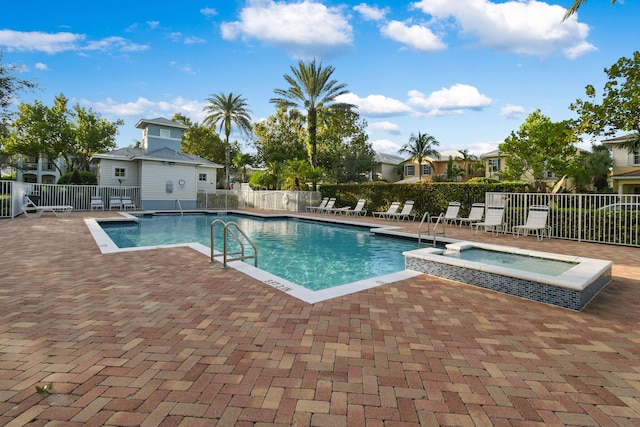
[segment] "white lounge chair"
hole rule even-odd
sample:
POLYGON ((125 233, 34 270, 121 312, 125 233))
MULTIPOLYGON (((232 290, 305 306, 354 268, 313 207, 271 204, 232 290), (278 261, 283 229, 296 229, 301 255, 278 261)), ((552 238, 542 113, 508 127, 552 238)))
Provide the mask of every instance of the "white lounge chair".
POLYGON ((485 220, 483 221, 473 223, 471 227, 475 227, 475 234, 477 234, 480 227, 484 227, 486 231, 492 231, 496 235, 500 232, 505 232, 504 221, 504 214, 505 208, 501 205, 489 205, 486 211, 485 220))
POLYGON ((485 203, 474 203, 472 206, 468 217, 459 217, 455 220, 459 226, 461 226, 468 223, 471 228, 474 223, 482 221, 484 215, 485 207, 485 203))
POLYGON ((37 205, 27 196, 27 201, 22 207, 23 212, 27 218, 37 218, 41 216, 45 212, 51 212, 57 217, 68 217, 73 209, 73 206, 67 205, 61 205, 49 206, 37 205))
POLYGON ((319 205, 320 206, 307 206, 306 209, 307 212, 317 212, 318 209, 322 209, 325 208, 326 204, 328 203, 329 197, 324 197, 321 201, 319 205))
POLYGON ((524 225, 517 225, 512 227, 514 238, 519 238, 521 231, 524 236, 528 236, 529 232, 536 234, 538 240, 542 240, 545 236, 550 238, 549 226, 547 224, 548 214, 549 210, 548 206, 542 205, 534 205, 530 206, 526 222, 524 225))
POLYGON ((344 210, 346 211, 340 212, 345 215, 362 216, 366 215, 367 210, 364 207, 366 203, 366 199, 360 199, 357 203, 354 209, 344 210))
POLYGON ((408 219, 415 220, 415 214, 412 213, 414 205, 414 201, 410 200, 411 201, 406 201, 400 213, 390 214, 387 216, 391 219, 403 220, 408 219))
POLYGON ((111 196, 109 200, 109 210, 116 209, 121 209, 122 207, 122 201, 121 197, 117 196, 111 196))
POLYGON ((90 206, 91 210, 91 211, 101 209, 99 210, 104 210, 104 203, 101 197, 99 196, 91 196, 90 206))
MULTIPOLYGON (((446 225, 452 222, 455 223, 458 217, 458 213, 460 208, 460 202, 450 202, 446 211, 442 217, 441 222, 446 225)), ((434 217, 434 222, 441 218, 439 217, 434 217)))
POLYGON ((318 208, 316 211, 316 213, 324 214, 325 213, 329 213, 330 210, 333 209, 334 204, 335 206, 336 199, 334 198, 330 198, 324 208, 318 208))
POLYGON ((125 210, 130 209, 134 210, 136 209, 136 205, 135 204, 129 196, 123 196, 121 199, 122 208, 125 210))
POLYGON ((373 212, 373 216, 375 217, 382 218, 389 218, 389 217, 397 212, 400 206, 400 202, 393 202, 390 206, 386 212, 373 212))

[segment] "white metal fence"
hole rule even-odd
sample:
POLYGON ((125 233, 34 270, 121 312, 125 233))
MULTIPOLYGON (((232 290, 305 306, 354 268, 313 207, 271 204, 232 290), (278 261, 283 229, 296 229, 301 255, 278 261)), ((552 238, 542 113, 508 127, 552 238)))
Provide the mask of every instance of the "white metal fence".
POLYGON ((91 196, 100 196, 105 207, 109 207, 109 199, 113 196, 130 196, 135 205, 140 207, 140 188, 132 186, 120 186, 74 185, 40 184, 10 181, 0 181, 0 217, 8 217, 13 218, 22 212, 22 207, 28 196, 36 205, 49 206, 70 205, 76 210, 83 211, 90 210, 91 196))
POLYGON ((554 238, 632 246, 640 246, 640 195, 594 194, 557 194, 535 193, 487 193, 485 199, 486 205, 502 205, 506 206, 505 213, 506 230, 510 232, 512 226, 525 224, 529 206, 534 205, 545 205, 549 207, 548 225, 550 226, 550 236, 554 238))
MULTIPOLYGON (((511 226, 525 224, 529 205, 549 205, 549 216, 550 236, 554 238, 640 247, 640 195, 594 194, 501 193, 486 193, 485 198, 486 205, 505 205, 506 232, 511 232, 511 226)), ((38 205, 70 205, 81 211, 90 210, 90 197, 100 194, 106 207, 111 196, 129 195, 136 205, 140 207, 140 187, 108 187, 88 185, 69 185, 35 184, 10 181, 0 181, 0 217, 14 217, 20 214, 27 195, 38 205)), ((322 198, 320 192, 278 191, 255 191, 244 185, 240 190, 219 190, 215 193, 199 193, 197 197, 197 209, 224 209, 249 208, 295 212, 304 212, 308 206, 317 206, 322 198)))
POLYGON ((321 197, 320 192, 306 191, 254 191, 248 186, 244 186, 239 190, 219 190, 215 193, 199 193, 197 199, 197 209, 222 209, 251 208, 269 210, 280 210, 294 212, 304 212, 308 206, 316 206, 320 203, 321 197))

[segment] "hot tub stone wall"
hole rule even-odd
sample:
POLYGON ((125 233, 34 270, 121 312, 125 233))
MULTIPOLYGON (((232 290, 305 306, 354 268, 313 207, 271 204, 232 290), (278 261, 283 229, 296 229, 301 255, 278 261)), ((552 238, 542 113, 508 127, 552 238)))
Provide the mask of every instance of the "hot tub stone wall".
POLYGON ((503 276, 493 273, 470 269, 462 267, 444 264, 423 259, 406 256, 405 261, 406 269, 415 271, 496 291, 532 300, 579 311, 611 280, 611 268, 606 271, 585 289, 581 291, 515 278, 503 276))

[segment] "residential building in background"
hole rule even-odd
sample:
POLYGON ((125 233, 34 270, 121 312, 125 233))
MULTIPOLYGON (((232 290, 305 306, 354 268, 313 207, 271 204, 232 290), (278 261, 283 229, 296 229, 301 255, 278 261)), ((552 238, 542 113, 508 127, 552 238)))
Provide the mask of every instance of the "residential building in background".
POLYGON ((619 145, 639 136, 636 134, 629 134, 622 136, 601 141, 606 148, 612 151, 613 166, 610 178, 613 190, 619 194, 640 194, 640 150, 636 150, 632 152, 619 145))

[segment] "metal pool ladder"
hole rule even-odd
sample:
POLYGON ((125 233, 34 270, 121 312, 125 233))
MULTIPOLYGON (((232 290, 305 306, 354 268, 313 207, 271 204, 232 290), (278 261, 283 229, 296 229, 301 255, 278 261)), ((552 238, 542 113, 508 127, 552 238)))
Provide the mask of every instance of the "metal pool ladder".
MULTIPOLYGON (((422 232, 421 230, 426 218, 427 228, 426 233, 429 234, 429 225, 431 221, 431 217, 428 212, 425 212, 421 220, 418 230, 418 245, 420 246, 422 239, 422 232)), ((436 237, 437 233, 436 231, 438 227, 442 222, 444 218, 444 213, 441 213, 437 218, 433 228, 433 245, 435 248, 437 241, 436 237)), ((444 238, 445 230, 443 225, 441 234, 444 238)))
POLYGON ((227 263, 230 261, 234 261, 250 259, 254 258, 254 266, 257 267, 258 261, 258 252, 256 247, 246 234, 241 230, 236 222, 231 221, 226 223, 220 219, 215 219, 211 224, 210 228, 211 248, 210 262, 215 262, 215 257, 223 256, 223 268, 228 268, 227 263), (214 246, 215 238, 215 228, 217 224, 223 227, 223 253, 215 254, 214 246), (228 242, 230 236, 239 246, 241 250, 229 252, 228 248, 228 242), (253 250, 253 254, 245 254, 245 244, 248 244, 253 250), (238 257, 232 258, 233 255, 239 255, 238 257))

